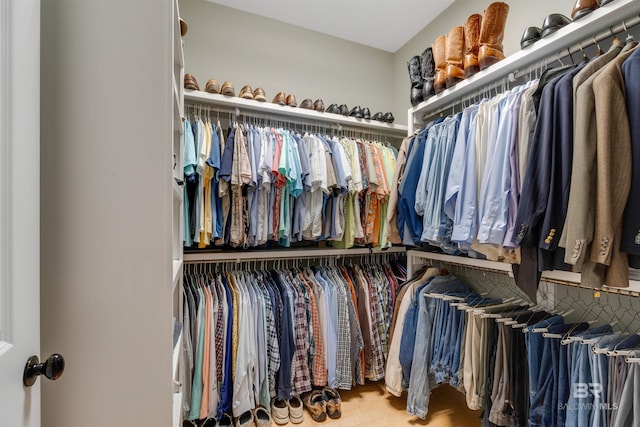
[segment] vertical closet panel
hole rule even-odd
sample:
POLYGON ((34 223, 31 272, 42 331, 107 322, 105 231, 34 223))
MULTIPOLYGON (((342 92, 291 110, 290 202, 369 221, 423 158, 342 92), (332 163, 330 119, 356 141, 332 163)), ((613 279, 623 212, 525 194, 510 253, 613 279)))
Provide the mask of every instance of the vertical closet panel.
MULTIPOLYGON (((54 383, 44 383, 42 401, 43 425, 56 427, 90 424, 96 427, 122 425, 168 426, 171 415, 171 265, 171 125, 172 121, 171 72, 172 2, 167 0, 109 1, 64 0, 42 3, 42 107, 41 202, 42 274, 42 354, 62 353, 68 365, 63 379, 54 383)), ((24 159, 24 167, 39 159, 24 159)), ((24 85, 39 84, 25 80, 24 85)))

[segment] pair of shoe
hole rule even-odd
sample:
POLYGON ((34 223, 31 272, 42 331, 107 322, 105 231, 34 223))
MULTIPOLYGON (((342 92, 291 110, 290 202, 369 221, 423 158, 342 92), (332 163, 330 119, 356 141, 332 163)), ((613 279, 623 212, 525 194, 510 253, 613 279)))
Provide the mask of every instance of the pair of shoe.
POLYGON ((342 115, 347 116, 349 115, 349 110, 346 104, 342 104, 339 106, 336 104, 331 104, 325 111, 325 112, 329 113, 342 115))
POLYGON ((413 106, 473 75, 504 59, 503 46, 504 31, 509 10, 509 5, 503 2, 494 2, 489 5, 482 15, 476 13, 469 16, 464 25, 453 27, 448 34, 437 37, 429 51, 429 47, 419 56, 412 57, 408 64, 411 84, 411 90, 410 101, 413 106))
POLYGON ((186 420, 183 421, 183 427, 195 427, 199 425, 202 427, 233 427, 233 420, 231 416, 224 412, 219 421, 214 418, 207 418, 200 424, 194 421, 186 420))
MULTIPOLYGON (((521 50, 533 44, 542 38, 547 37, 555 32, 559 29, 567 25, 572 22, 569 18, 561 14, 555 13, 547 16, 544 21, 542 28, 534 26, 526 28, 521 38, 521 50)), ((588 3, 593 3, 597 7, 597 1, 589 2, 579 0, 571 15, 576 19, 577 19, 591 12, 594 9, 586 9, 588 3), (576 9, 578 4, 582 4, 583 9, 576 9)))
POLYGON ((392 123, 395 119, 392 113, 388 112, 383 114, 382 112, 378 112, 370 119, 385 123, 392 123))
POLYGON ((279 425, 287 424, 290 421, 295 424, 300 424, 303 420, 303 404, 300 398, 294 395, 290 400, 281 400, 274 398, 271 403, 271 415, 275 423, 279 425))
POLYGON ((304 405, 310 413, 314 421, 319 422, 325 421, 327 416, 332 419, 340 418, 341 414, 341 399, 339 393, 334 389, 329 387, 325 387, 321 390, 314 390, 304 395, 303 396, 304 405))
POLYGON ((265 92, 263 88, 258 87, 253 91, 250 85, 244 85, 240 92, 239 97, 245 99, 251 99, 262 102, 266 102, 267 100, 265 92))
POLYGON ((267 409, 262 406, 258 406, 252 411, 247 411, 240 415, 236 420, 235 427, 271 427, 271 417, 267 409))
POLYGON ((362 110, 360 106, 355 106, 349 113, 349 117, 362 118, 367 120, 371 119, 370 111, 368 107, 364 107, 362 110))
POLYGON ((300 107, 301 108, 318 111, 319 112, 324 112, 325 110, 324 104, 322 100, 323 99, 317 99, 314 103, 311 99, 307 98, 301 102, 300 107))
POLYGON ((290 94, 286 96, 284 92, 278 92, 275 96, 272 101, 272 103, 281 105, 282 106, 286 105, 292 107, 297 107, 297 102, 295 96, 296 95, 290 94))
MULTIPOLYGON (((205 86, 205 91, 209 93, 219 94, 220 93, 227 96, 235 96, 235 90, 233 84, 229 81, 224 82, 221 89, 217 79, 209 79, 205 86)), ((186 84, 184 88, 187 88, 186 84)), ((185 77, 186 80, 186 74, 185 77)))

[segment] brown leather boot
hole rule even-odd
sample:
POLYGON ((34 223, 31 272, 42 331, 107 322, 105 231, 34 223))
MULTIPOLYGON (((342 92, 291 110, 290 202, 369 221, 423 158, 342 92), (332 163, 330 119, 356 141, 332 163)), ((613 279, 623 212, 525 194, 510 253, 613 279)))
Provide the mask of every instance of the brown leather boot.
POLYGON ((503 47, 502 43, 503 41, 505 25, 509 9, 509 5, 502 2, 496 2, 489 5, 484 12, 482 20, 480 34, 479 61, 480 69, 483 70, 504 58, 503 47))
POLYGON ((480 71, 478 60, 479 42, 480 30, 482 18, 480 14, 474 14, 469 16, 465 24, 464 29, 465 46, 464 67, 465 77, 467 78, 480 71))
POLYGON ((457 83, 465 79, 465 75, 463 65, 464 35, 464 27, 460 26, 456 26, 451 29, 447 38, 446 59, 447 64, 445 80, 447 89, 453 86, 457 83))
POLYGON ((446 87, 446 71, 445 73, 446 65, 446 45, 447 35, 442 35, 437 37, 432 47, 436 70, 434 82, 434 90, 436 94, 442 92, 446 87))

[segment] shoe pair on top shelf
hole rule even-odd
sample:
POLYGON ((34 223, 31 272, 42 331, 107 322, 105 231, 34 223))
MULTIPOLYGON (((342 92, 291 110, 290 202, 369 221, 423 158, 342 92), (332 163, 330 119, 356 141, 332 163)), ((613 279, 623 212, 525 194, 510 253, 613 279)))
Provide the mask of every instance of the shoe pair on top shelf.
POLYGON ((369 120, 374 120, 382 122, 391 123, 395 120, 391 112, 384 113, 378 112, 372 116, 368 107, 362 108, 359 105, 349 110, 345 103, 339 106, 336 104, 331 104, 326 110, 327 113, 337 114, 347 116, 369 120))

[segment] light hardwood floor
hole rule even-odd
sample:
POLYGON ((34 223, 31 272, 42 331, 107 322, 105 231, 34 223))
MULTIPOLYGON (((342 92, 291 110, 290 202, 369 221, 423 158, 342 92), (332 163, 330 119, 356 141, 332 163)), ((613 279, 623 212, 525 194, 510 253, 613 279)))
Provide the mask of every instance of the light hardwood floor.
POLYGON ((406 414, 406 393, 400 398, 393 396, 384 389, 384 382, 368 383, 364 386, 358 386, 350 391, 340 391, 342 400, 342 417, 336 420, 328 419, 321 423, 314 422, 306 409, 304 422, 296 425, 289 423, 287 427, 309 427, 322 425, 328 427, 375 427, 418 426, 441 427, 473 427, 480 426, 481 411, 472 411, 467 408, 464 395, 448 385, 441 385, 432 392, 427 418, 423 420, 406 414))

